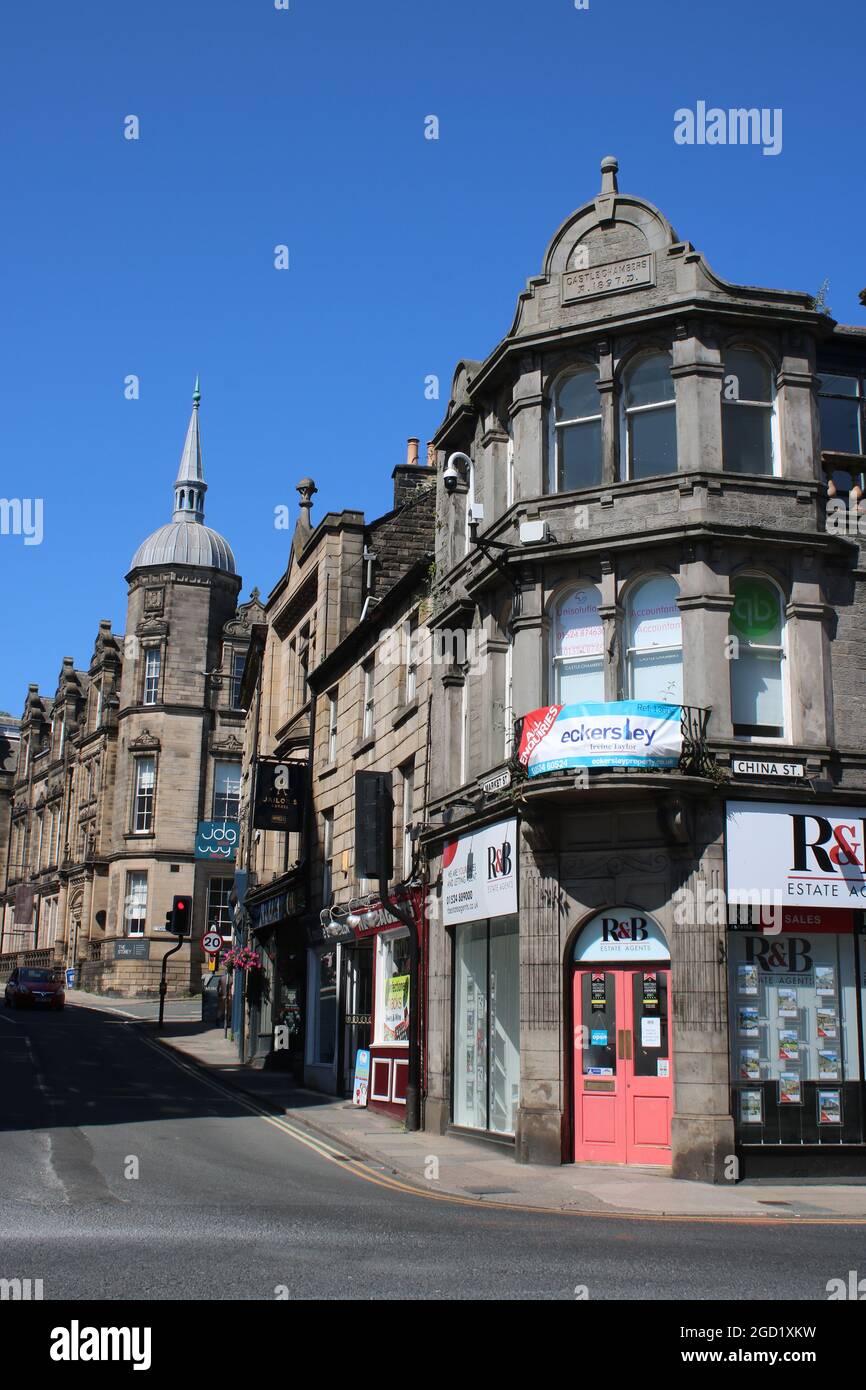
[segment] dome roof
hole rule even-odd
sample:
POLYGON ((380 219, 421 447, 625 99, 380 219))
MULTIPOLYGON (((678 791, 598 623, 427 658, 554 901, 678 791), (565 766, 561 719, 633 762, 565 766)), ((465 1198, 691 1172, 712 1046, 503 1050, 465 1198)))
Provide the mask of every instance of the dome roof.
POLYGON ((193 407, 174 487, 173 520, 153 533, 139 546, 132 560, 131 570, 144 566, 185 565, 216 569, 231 574, 236 574, 235 560, 228 541, 204 524, 204 498, 207 488, 203 472, 199 420, 200 389, 197 377, 193 398, 193 407))
POLYGON ((228 543, 222 536, 202 523, 193 521, 174 521, 164 525, 143 541, 133 557, 131 568, 170 564, 182 564, 216 569, 231 574, 236 572, 234 556, 228 543))

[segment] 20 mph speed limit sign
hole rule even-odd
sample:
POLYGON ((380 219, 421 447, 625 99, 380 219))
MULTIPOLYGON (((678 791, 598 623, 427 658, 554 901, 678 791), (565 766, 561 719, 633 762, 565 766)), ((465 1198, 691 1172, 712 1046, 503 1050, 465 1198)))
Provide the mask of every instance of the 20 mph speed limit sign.
POLYGON ((223 944, 222 937, 216 933, 210 932, 205 935, 202 940, 203 947, 206 953, 215 955, 221 951, 223 944))

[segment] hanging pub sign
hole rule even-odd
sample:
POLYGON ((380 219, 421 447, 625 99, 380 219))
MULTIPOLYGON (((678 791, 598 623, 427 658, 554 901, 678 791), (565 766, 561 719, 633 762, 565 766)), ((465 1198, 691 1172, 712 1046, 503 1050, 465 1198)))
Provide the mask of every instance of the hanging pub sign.
POLYGON ((529 777, 575 767, 607 767, 620 766, 654 768, 677 766, 682 752, 682 706, 653 701, 621 701, 548 706, 526 714, 521 721, 518 757, 529 777))
POLYGON ((256 764, 255 802, 253 824, 255 828, 292 833, 300 832, 303 822, 308 766, 306 762, 296 760, 280 761, 269 759, 259 759, 256 764))

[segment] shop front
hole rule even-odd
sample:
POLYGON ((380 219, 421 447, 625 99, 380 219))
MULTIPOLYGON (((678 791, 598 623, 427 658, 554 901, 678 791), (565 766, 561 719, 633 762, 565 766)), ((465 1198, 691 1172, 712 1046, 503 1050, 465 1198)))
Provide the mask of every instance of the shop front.
POLYGON ((443 921, 451 937, 453 998, 452 1005, 453 1031, 451 1082, 451 1127, 512 1143, 516 1134, 520 1087, 520 966, 517 859, 518 855, 517 821, 513 819, 482 827, 443 845, 442 864, 443 921))
POLYGON ((249 892, 244 902, 249 925, 249 949, 258 955, 259 964, 243 970, 244 992, 247 1008, 245 1035, 245 1060, 258 1061, 290 1071, 300 1080, 303 1075, 306 1004, 307 940, 302 924, 306 898, 303 884, 282 881, 264 893, 249 892))
POLYGON ((866 954, 863 851, 866 827, 866 808, 777 803, 728 802, 727 811, 729 1021, 732 1103, 738 1149, 747 1174, 771 1168, 786 1172, 866 1173, 866 1125, 864 1121, 864 1051, 866 1047, 866 954))

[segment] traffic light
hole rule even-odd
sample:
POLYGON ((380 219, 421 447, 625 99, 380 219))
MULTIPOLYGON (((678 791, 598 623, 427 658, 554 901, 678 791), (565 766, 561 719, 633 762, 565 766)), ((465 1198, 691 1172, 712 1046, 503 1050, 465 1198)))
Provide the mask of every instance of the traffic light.
POLYGON ((191 931, 192 913, 193 900, 191 895, 174 895, 170 917, 171 917, 170 931, 177 936, 189 935, 191 931))

